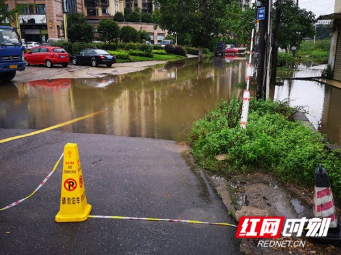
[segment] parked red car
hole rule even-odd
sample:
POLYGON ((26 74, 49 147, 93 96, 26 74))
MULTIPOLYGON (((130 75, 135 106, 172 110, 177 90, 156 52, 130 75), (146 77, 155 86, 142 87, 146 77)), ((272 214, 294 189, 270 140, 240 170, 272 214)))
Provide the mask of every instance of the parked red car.
POLYGON ((225 49, 225 54, 234 56, 238 54, 245 54, 246 52, 246 48, 242 47, 240 47, 238 48, 233 45, 228 45, 225 49))
POLYGON ((56 64, 60 64, 64 67, 67 67, 70 60, 68 54, 64 49, 59 47, 45 46, 38 46, 40 47, 35 47, 31 49, 24 54, 26 65, 34 64, 41 65, 45 65, 50 68, 51 67, 56 64))

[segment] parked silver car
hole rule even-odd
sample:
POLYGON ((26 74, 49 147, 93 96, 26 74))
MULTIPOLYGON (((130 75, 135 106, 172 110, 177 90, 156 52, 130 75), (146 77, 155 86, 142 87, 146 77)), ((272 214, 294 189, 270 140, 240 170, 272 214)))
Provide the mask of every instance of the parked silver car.
POLYGON ((30 49, 34 47, 40 46, 40 43, 38 42, 26 42, 25 44, 25 48, 28 49, 30 49))

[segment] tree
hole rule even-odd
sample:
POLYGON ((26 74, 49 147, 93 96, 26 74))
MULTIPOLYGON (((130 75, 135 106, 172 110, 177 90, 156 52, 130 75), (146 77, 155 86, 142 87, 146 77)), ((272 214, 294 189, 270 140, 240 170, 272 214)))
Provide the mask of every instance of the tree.
POLYGON ((127 22, 140 22, 140 14, 138 12, 134 11, 135 12, 129 13, 131 14, 127 16, 126 19, 127 22))
POLYGON ((120 36, 120 28, 118 25, 118 23, 113 20, 109 20, 105 19, 106 20, 101 20, 98 25, 97 30, 100 35, 104 40, 109 42, 109 43, 113 41, 117 42, 120 36))
POLYGON ((118 12, 114 15, 113 20, 119 22, 124 22, 124 17, 123 13, 119 12, 118 12))
POLYGON ((283 2, 282 10, 280 30, 279 45, 282 48, 288 50, 294 46, 298 48, 304 38, 308 37, 312 38, 315 33, 314 22, 315 24, 315 15, 311 12, 304 9, 300 9, 292 0, 287 0, 283 2))
POLYGON ((125 8, 124 11, 124 17, 125 21, 128 21, 129 17, 132 12, 132 10, 128 8, 125 8))
POLYGON ((11 25, 13 22, 15 25, 16 19, 15 14, 18 13, 18 15, 22 14, 24 8, 28 8, 29 5, 33 5, 31 4, 17 4, 15 8, 11 10, 9 10, 5 0, 0 0, 0 25, 11 25))
POLYGON ((141 17, 141 22, 148 23, 153 23, 153 21, 152 14, 148 13, 143 13, 141 17))
POLYGON ((150 41, 151 37, 150 39, 150 35, 149 32, 148 32, 144 30, 139 30, 138 32, 139 38, 139 42, 150 41))
POLYGON ((84 15, 85 14, 77 13, 68 13, 67 15, 68 31, 68 37, 71 42, 91 42, 94 38, 94 27, 90 24, 87 21, 84 15))
POLYGON ((160 6, 160 11, 154 15, 155 21, 162 29, 166 29, 171 33, 175 32, 179 34, 183 34, 187 33, 191 35, 193 46, 199 47, 199 61, 202 61, 203 52, 203 48, 209 46, 214 37, 217 37, 221 32, 219 24, 217 19, 224 16, 225 7, 231 0, 191 0, 187 1, 177 0, 159 0, 160 6))
POLYGON ((251 32, 254 27, 255 23, 255 9, 245 6, 244 12, 238 3, 234 1, 226 6, 224 14, 225 15, 218 19, 221 26, 221 30, 223 31, 223 39, 226 41, 230 41, 239 44, 246 44, 250 42, 251 32))
POLYGON ((316 38, 317 40, 330 39, 331 37, 332 30, 331 29, 329 25, 324 25, 320 24, 322 25, 316 25, 316 38))
POLYGON ((13 17, 12 11, 9 11, 7 6, 5 2, 5 0, 0 0, 0 23, 1 25, 8 24, 7 22, 12 18, 10 17, 13 17))
POLYGON ((126 43, 129 42, 138 42, 139 40, 139 36, 137 30, 132 27, 128 26, 125 26, 121 28, 121 36, 120 36, 122 41, 126 43))

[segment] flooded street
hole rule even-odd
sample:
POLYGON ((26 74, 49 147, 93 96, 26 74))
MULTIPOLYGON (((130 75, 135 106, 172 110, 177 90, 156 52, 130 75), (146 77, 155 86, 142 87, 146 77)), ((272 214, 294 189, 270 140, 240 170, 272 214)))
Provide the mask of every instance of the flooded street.
POLYGON ((200 68, 196 59, 190 59, 185 61, 173 62, 144 70, 144 71, 114 76, 103 79, 68 79, 35 81, 17 84, 17 94, 15 86, 0 86, 1 103, 0 122, 0 128, 23 128, 40 129, 55 125, 103 109, 103 113, 76 123, 58 129, 68 132, 106 134, 112 135, 168 139, 180 141, 185 140, 192 124, 196 120, 202 118, 204 114, 214 108, 215 104, 222 99, 226 99, 239 89, 233 85, 245 79, 247 65, 244 60, 226 64, 224 59, 208 59, 200 68))
MULTIPOLYGON (((284 84, 280 86, 275 86, 274 91, 274 99, 281 100, 289 99, 291 106, 302 106, 305 111, 307 111, 306 115, 315 128, 328 137, 331 143, 341 144, 341 118, 340 114, 341 104, 341 89, 328 85, 313 81, 303 80, 284 80, 284 84)), ((281 73, 282 77, 315 77, 320 76, 322 69, 323 71, 324 66, 308 68, 300 67, 297 71, 289 73, 281 73)))
MULTIPOLYGON (((236 92, 242 91, 234 85, 245 80, 247 69, 246 59, 223 58, 205 59, 203 66, 198 66, 197 59, 191 59, 164 64, 138 72, 97 79, 63 79, 34 81, 0 86, 0 128, 18 128, 43 129, 88 114, 99 111, 104 111, 93 117, 57 129, 68 132, 104 134, 112 135, 155 138, 182 141, 186 140, 193 122, 201 118, 209 111, 222 99, 226 99, 236 92)), ((284 85, 272 87, 272 98, 279 100, 289 99, 292 106, 303 106, 308 112, 307 116, 314 126, 329 137, 331 142, 340 144, 341 119, 339 115, 341 90, 337 88, 312 81, 300 80, 284 80, 284 85)), ((301 68, 296 71, 280 73, 280 77, 315 77, 320 75, 321 68, 301 68)))

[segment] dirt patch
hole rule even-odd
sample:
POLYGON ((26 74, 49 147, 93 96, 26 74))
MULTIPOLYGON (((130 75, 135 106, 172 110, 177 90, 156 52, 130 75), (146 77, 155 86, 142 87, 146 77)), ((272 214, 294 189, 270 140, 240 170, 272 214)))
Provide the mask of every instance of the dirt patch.
MULTIPOLYGON (((298 187, 291 184, 282 185, 277 179, 269 174, 255 173, 256 174, 241 175, 235 176, 227 180, 223 178, 215 176, 210 177, 211 182, 222 199, 230 214, 234 216, 237 222, 241 216, 249 215, 250 216, 284 216, 289 219, 296 219, 304 217, 313 218, 313 187, 309 190, 298 187)), ((258 239, 243 239, 240 246, 240 250, 242 254, 295 254, 299 255, 314 254, 322 255, 333 254, 341 254, 341 247, 328 244, 323 244, 315 242, 308 238, 282 238, 278 240, 295 241, 306 241, 305 248, 257 248, 258 239)))

